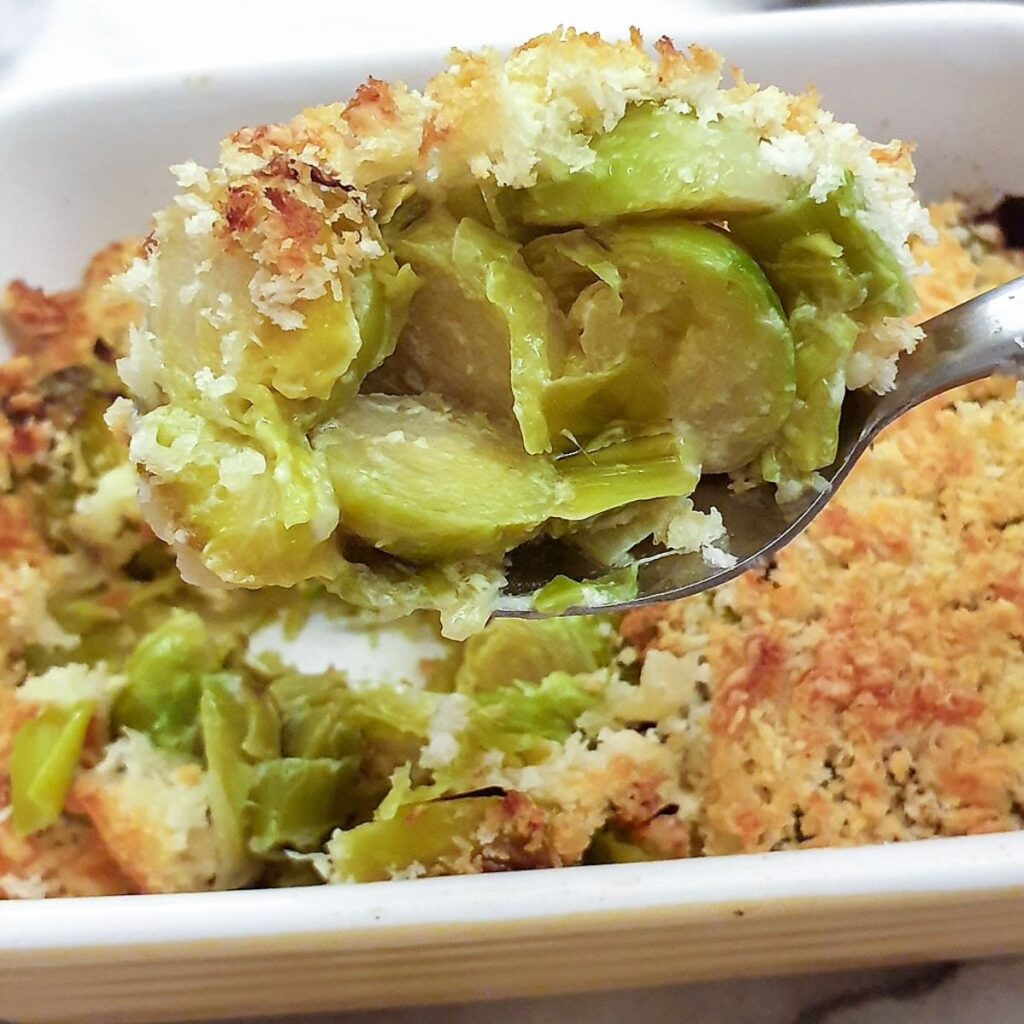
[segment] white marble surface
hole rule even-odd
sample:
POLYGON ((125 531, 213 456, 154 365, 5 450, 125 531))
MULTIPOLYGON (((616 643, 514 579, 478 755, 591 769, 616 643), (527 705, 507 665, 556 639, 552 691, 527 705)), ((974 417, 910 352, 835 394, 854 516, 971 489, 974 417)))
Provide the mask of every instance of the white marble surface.
MULTIPOLYGON (((339 36, 372 52, 401 39, 449 41, 451 24, 458 22, 467 36, 481 37, 489 25, 504 19, 526 34, 549 26, 552 18, 583 21, 620 6, 600 0, 561 0, 555 9, 547 0, 490 0, 486 4, 463 0, 429 4, 392 0, 388 39, 381 39, 378 18, 364 4, 317 4, 318 33, 300 32, 292 20, 269 17, 280 0, 246 0, 242 47, 228 48, 222 44, 243 5, 225 0, 0 0, 0 89, 16 91, 123 74, 139 67, 193 68, 265 54, 268 59, 336 52, 339 36)), ((301 1019, 305 1024, 534 1024, 802 1024, 1018 1024, 1024 1020, 1024 960, 970 964, 942 964, 801 977, 726 981, 621 993, 329 1015, 301 1019)), ((635 19, 639 8, 670 11, 769 6, 750 0, 643 0, 629 9, 635 19)), ((276 1018, 273 1024, 299 1024, 299 1018, 276 1018)))

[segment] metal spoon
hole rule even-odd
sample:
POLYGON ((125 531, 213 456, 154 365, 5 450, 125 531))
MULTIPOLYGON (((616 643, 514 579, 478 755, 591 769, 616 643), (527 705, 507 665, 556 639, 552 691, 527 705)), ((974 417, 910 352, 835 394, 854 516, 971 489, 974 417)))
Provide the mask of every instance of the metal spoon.
MULTIPOLYGON (((728 550, 738 561, 728 568, 712 567, 698 554, 668 554, 641 562, 638 595, 628 602, 570 609, 566 614, 624 610, 652 603, 679 599, 716 587, 764 562, 800 534, 827 504, 837 488, 882 429, 922 402, 954 387, 997 374, 1020 376, 1024 371, 1024 281, 1022 277, 929 320, 923 325, 925 336, 911 355, 901 358, 896 387, 882 396, 860 391, 848 393, 844 401, 836 461, 819 471, 829 486, 821 492, 810 490, 790 504, 779 505, 774 487, 766 485, 737 493, 730 490, 728 477, 703 477, 692 498, 701 511, 718 508, 728 532, 728 550)), ((579 580, 601 574, 570 549, 556 541, 521 547, 512 553, 505 593, 510 596, 496 614, 540 618, 527 597, 560 573, 579 580)))

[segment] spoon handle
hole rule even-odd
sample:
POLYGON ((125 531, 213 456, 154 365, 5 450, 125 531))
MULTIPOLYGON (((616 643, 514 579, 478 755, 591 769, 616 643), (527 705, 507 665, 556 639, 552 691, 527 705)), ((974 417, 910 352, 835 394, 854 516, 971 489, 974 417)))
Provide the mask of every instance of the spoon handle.
POLYGON ((1024 378, 1024 276, 936 317, 923 324, 925 335, 913 353, 901 359, 896 388, 879 398, 872 415, 870 427, 872 434, 926 400, 952 388, 996 374, 1024 378))

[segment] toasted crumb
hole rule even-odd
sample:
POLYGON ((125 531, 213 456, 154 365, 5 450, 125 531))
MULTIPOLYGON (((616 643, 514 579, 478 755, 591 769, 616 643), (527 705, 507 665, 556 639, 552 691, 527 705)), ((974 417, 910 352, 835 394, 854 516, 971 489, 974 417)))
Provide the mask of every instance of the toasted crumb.
POLYGON ((87 815, 121 869, 144 892, 199 891, 215 887, 218 869, 217 851, 209 815, 209 804, 204 773, 195 766, 157 749, 140 733, 128 732, 107 747, 102 761, 77 779, 71 803, 87 815))
MULTIPOLYGON (((1024 597, 1016 569, 1024 560, 1024 409, 1013 401, 1012 382, 991 381, 942 396, 908 415, 882 435, 828 508, 765 572, 751 572, 716 592, 712 604, 724 613, 707 617, 707 597, 626 616, 622 633, 651 659, 695 645, 706 670, 711 697, 700 837, 705 854, 892 841, 1020 828, 1024 754, 1024 718, 1019 711, 1024 685, 1024 597)), ((933 274, 916 279, 925 318, 1022 272, 1019 254, 971 253, 973 239, 959 207, 945 203, 933 209, 938 241, 918 252, 933 265, 933 274)))

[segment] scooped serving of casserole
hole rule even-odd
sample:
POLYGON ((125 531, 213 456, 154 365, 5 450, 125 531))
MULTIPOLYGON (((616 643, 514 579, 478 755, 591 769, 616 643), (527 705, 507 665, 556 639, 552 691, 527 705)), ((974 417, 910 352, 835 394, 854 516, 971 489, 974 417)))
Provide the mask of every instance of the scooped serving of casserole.
POLYGON ((706 51, 618 44, 567 33, 531 42, 508 58, 462 54, 422 94, 371 80, 349 105, 310 109, 290 124, 242 130, 225 143, 221 168, 178 167, 181 192, 145 241, 116 244, 93 259, 80 290, 49 296, 16 282, 7 289, 3 315, 17 355, 2 371, 4 476, 0 581, 4 675, 0 699, 0 890, 13 897, 353 881, 884 841, 1019 827, 1023 598, 1015 568, 1024 517, 1024 417, 1011 385, 992 381, 932 402, 889 430, 817 523, 769 566, 703 597, 615 617, 490 621, 506 551, 544 534, 573 545, 625 587, 641 540, 728 559, 728 538, 685 500, 702 471, 801 488, 831 459, 845 389, 892 387, 898 358, 919 336, 913 324, 1022 272, 1023 260, 955 204, 918 207, 907 146, 877 146, 820 110, 815 96, 720 82, 721 60, 706 51), (428 639, 403 678, 304 673, 250 641, 270 624, 295 632, 315 613, 335 623, 339 644, 428 639))
MULTIPOLYGON (((702 552, 712 564, 729 564, 728 541, 718 512, 698 513, 688 498, 702 474, 732 474, 738 487, 770 480, 783 497, 823 482, 814 473, 835 459, 840 409, 847 388, 891 388, 898 356, 916 343, 910 239, 931 235, 927 217, 912 191, 913 165, 903 143, 874 144, 821 109, 816 96, 722 81, 722 58, 696 47, 684 54, 662 39, 649 55, 638 36, 617 44, 567 31, 534 39, 503 59, 495 53, 458 53, 422 93, 371 79, 349 104, 308 109, 288 124, 241 130, 225 141, 218 168, 178 165, 179 195, 156 217, 143 254, 120 280, 143 312, 118 369, 132 399, 114 404, 109 423, 129 439, 147 522, 176 551, 180 571, 190 583, 255 588, 316 581, 350 605, 393 616, 419 608, 438 609, 445 635, 462 640, 488 620, 504 584, 503 561, 510 550, 548 538, 571 548, 617 600, 630 595, 638 544, 653 537, 665 549, 702 552)), ((535 597, 541 611, 564 602, 567 580, 535 597)))

